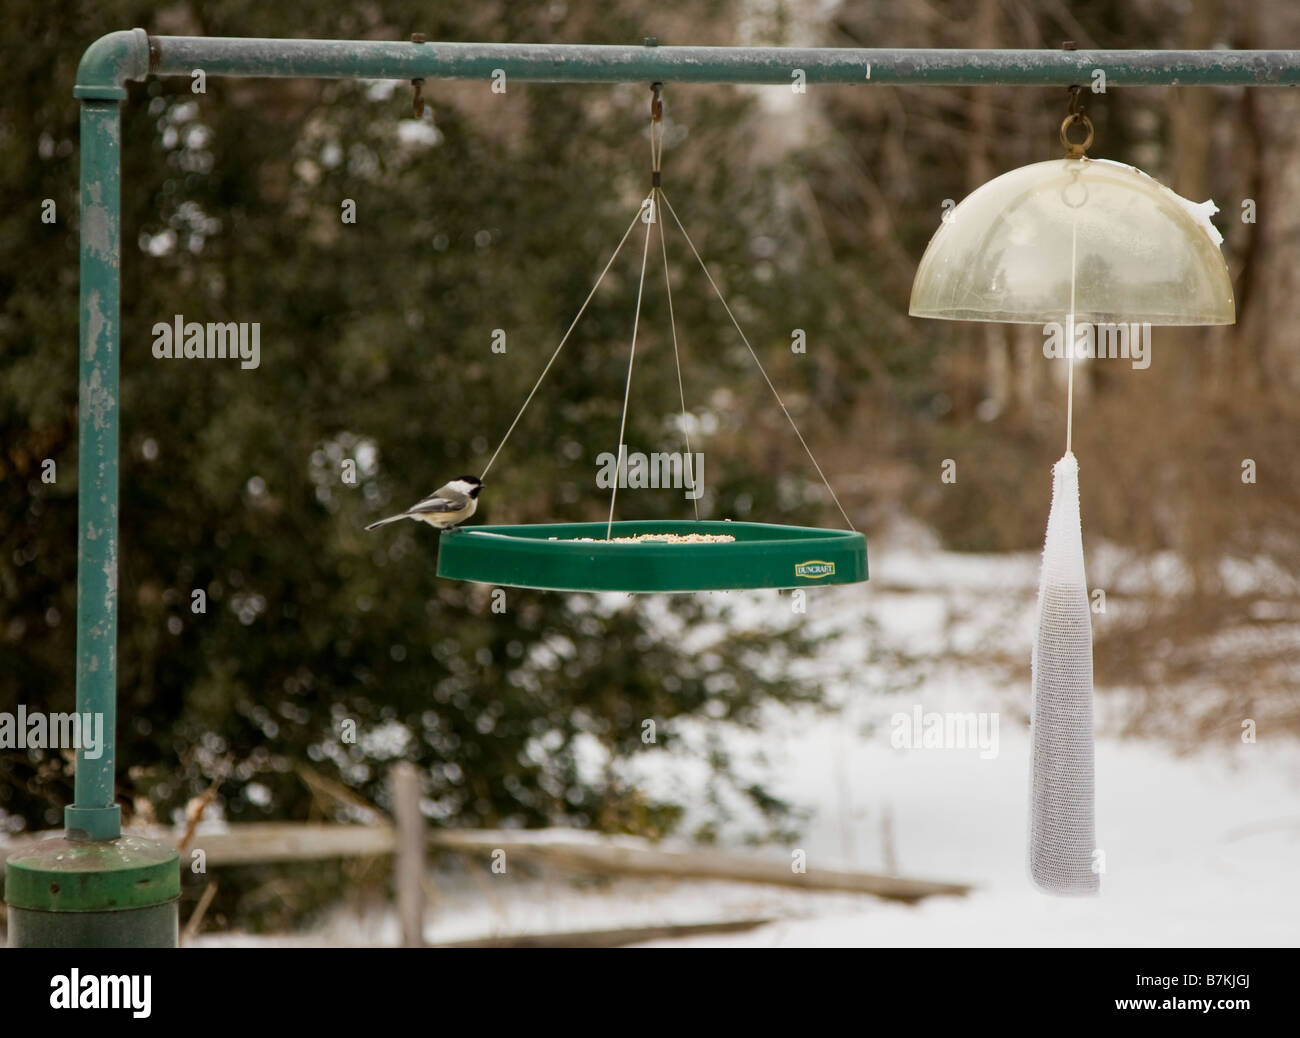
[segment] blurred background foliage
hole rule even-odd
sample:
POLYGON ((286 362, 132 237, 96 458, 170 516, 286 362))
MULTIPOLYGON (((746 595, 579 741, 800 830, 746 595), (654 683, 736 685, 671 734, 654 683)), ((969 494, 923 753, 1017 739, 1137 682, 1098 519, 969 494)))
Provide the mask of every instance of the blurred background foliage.
MULTIPOLYGON (((643 752, 641 720, 722 719, 753 725, 763 702, 820 702, 824 690, 787 666, 818 648, 797 626, 776 639, 740 626, 703 647, 682 637, 725 603, 675 598, 668 609, 510 590, 505 614, 492 614, 487 588, 436 581, 434 534, 408 523, 369 535, 360 528, 462 472, 479 472, 648 188, 647 88, 430 82, 424 120, 411 116, 409 84, 212 79, 198 96, 187 79, 132 84, 123 120, 122 492, 119 659, 121 800, 139 816, 170 821, 218 777, 217 812, 235 821, 328 814, 299 778, 303 764, 382 807, 386 762, 403 757, 422 765, 429 817, 458 826, 562 823, 658 835, 680 824, 683 805, 646 796, 613 765, 643 752), (262 366, 154 360, 151 327, 180 313, 189 320, 261 322, 262 366), (491 353, 493 330, 507 332, 507 353, 491 353), (340 479, 344 460, 358 463, 356 486, 340 479), (193 590, 206 591, 207 613, 191 612, 193 590)), ((906 312, 912 274, 943 207, 1003 170, 1057 155, 1062 89, 672 88, 668 88, 664 186, 854 519, 868 534, 917 518, 956 551, 1037 549, 1064 424, 1063 374, 1041 357, 1041 329, 911 321, 906 312), (939 483, 943 459, 958 461, 957 485, 939 483), (807 354, 789 349, 796 328, 807 334, 807 354)), ((811 4, 799 0, 430 4, 138 3, 8 0, 2 15, 6 84, 0 103, 0 709, 71 709, 75 631, 78 109, 70 94, 79 55, 101 33, 135 25, 157 34, 570 42, 969 47, 1259 47, 1298 37, 1294 4, 1156 0, 811 4), (56 200, 58 223, 40 222, 44 198, 56 200), (57 462, 57 483, 40 481, 45 458, 57 462)), ((1233 624, 1267 624, 1222 583, 1223 558, 1268 559, 1295 575, 1300 363, 1294 345, 1300 123, 1294 91, 1150 88, 1086 95, 1100 156, 1132 161, 1188 197, 1218 199, 1241 320, 1231 329, 1157 329, 1152 368, 1098 364, 1081 371, 1075 447, 1083 461, 1085 534, 1146 556, 1174 551, 1195 575, 1190 591, 1142 604, 1103 636, 1098 678, 1166 690, 1172 671, 1227 665, 1202 636, 1233 624), (1144 649, 1156 637, 1175 646, 1155 672, 1144 649), (1259 485, 1240 484, 1241 458, 1258 460, 1259 485), (1258 224, 1240 222, 1242 199, 1257 200, 1258 224)), ((668 232, 687 404, 705 465, 707 516, 839 525, 835 510, 680 239, 668 232)), ((636 232, 493 470, 479 515, 489 523, 604 518, 594 459, 616 441, 641 240, 636 232)), ((626 441, 635 449, 680 450, 676 380, 654 242, 626 441)), ((58 754, 0 754, 0 820, 12 829, 57 827, 71 794, 71 770, 58 754)), ((709 763, 779 829, 785 807, 715 753, 709 763)), ((1252 656, 1248 697, 1295 685, 1283 652, 1252 656)), ((676 492, 620 496, 620 516, 681 517, 691 508, 676 492)))

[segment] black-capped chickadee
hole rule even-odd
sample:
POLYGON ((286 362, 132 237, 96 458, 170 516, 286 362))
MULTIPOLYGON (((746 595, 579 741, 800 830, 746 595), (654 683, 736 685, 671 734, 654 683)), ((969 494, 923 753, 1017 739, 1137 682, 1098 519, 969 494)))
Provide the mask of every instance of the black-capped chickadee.
POLYGON ((407 518, 425 522, 441 530, 450 529, 470 518, 476 510, 478 494, 482 488, 481 480, 473 476, 461 476, 449 482, 404 512, 380 520, 366 526, 365 530, 371 530, 383 525, 407 518))

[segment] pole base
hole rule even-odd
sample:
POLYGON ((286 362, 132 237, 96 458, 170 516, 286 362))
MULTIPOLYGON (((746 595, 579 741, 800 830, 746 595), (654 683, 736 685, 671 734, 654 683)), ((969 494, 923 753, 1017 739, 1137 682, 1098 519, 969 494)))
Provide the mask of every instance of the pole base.
POLYGON ((132 910, 104 912, 46 912, 9 907, 8 912, 8 944, 10 948, 176 948, 178 943, 178 901, 132 910))
POLYGON ((48 840, 10 858, 6 864, 5 898, 8 909, 10 947, 88 948, 93 947, 176 947, 178 940, 179 860, 174 848, 132 835, 108 841, 48 840))

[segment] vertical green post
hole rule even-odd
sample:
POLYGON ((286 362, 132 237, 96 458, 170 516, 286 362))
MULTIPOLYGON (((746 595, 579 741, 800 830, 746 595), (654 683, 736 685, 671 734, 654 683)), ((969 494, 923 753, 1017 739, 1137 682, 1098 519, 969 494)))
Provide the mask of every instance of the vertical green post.
POLYGON ((115 743, 118 505, 121 101, 88 98, 81 101, 81 170, 80 215, 81 241, 78 507, 79 511, 76 708, 79 713, 103 715, 104 747, 98 759, 88 759, 82 749, 77 752, 74 805, 65 810, 65 825, 70 838, 111 841, 121 835, 120 811, 114 801, 115 743))
POLYGON ((93 760, 77 749, 74 803, 65 810, 66 838, 45 841, 10 857, 6 864, 5 899, 9 907, 9 944, 15 947, 174 947, 177 942, 179 871, 176 851, 154 841, 122 835, 120 813, 114 798, 115 763, 118 530, 121 106, 127 96, 125 82, 149 74, 149 41, 143 29, 106 35, 88 49, 79 67, 75 94, 81 100, 79 450, 78 473, 79 532, 76 710, 103 716, 103 752, 93 760))

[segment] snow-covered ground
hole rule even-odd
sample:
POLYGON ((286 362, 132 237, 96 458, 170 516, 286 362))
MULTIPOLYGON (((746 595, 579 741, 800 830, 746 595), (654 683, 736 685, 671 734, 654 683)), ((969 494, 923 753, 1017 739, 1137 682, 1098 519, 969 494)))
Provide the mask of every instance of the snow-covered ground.
POLYGON ((1097 744, 1097 832, 1107 860, 1100 898, 1066 899, 1043 896, 1029 885, 1024 866, 1029 739, 1021 727, 1001 732, 998 757, 982 760, 976 750, 892 750, 885 735, 863 739, 823 721, 788 734, 789 781, 778 788, 796 802, 816 808, 804 841, 810 866, 841 864, 876 870, 882 866, 881 816, 890 810, 897 867, 904 874, 970 882, 978 888, 965 898, 931 898, 912 908, 874 900, 859 907, 802 905, 809 913, 748 934, 695 939, 689 943, 774 945, 1293 945, 1300 942, 1300 898, 1293 881, 1300 864, 1300 746, 1255 744, 1177 758, 1156 745, 1102 736, 1097 744))
MULTIPOLYGON (((855 910, 832 904, 792 910, 790 918, 754 932, 664 943, 727 945, 1294 945, 1300 942, 1300 894, 1293 881, 1300 867, 1300 741, 1261 729, 1254 743, 1241 741, 1239 718, 1228 718, 1216 740, 1182 755, 1158 741, 1120 737, 1129 697, 1102 691, 1097 702, 1097 838, 1106 859, 1100 898, 1058 898, 1040 894, 1027 880, 1025 862, 1028 791, 1028 682, 978 662, 981 655, 1029 659, 1038 559, 1032 555, 991 558, 923 550, 876 551, 870 585, 836 590, 825 611, 866 635, 840 643, 845 663, 863 639, 863 688, 841 687, 837 717, 783 714, 747 740, 761 742, 776 764, 773 792, 813 811, 800 843, 813 869, 817 864, 879 870, 886 864, 885 819, 889 821, 894 862, 903 875, 969 882, 977 889, 965 898, 930 898, 913 907, 871 899, 855 910), (974 712, 997 716, 997 755, 970 749, 899 749, 891 745, 891 717, 920 708, 926 713, 974 712), (903 687, 892 687, 898 660, 874 667, 880 649, 898 646, 909 657, 903 687)), ((1129 571, 1123 559, 1099 554, 1092 570, 1108 583, 1129 571)), ((1104 622, 1123 622, 1123 603, 1113 596, 1104 622)))
MULTIPOLYGON (((430 909, 426 939, 436 942, 504 935, 757 918, 778 920, 753 932, 657 942, 663 945, 756 946, 1158 946, 1171 945, 1284 946, 1300 944, 1300 898, 1294 885, 1300 859, 1300 746, 1294 742, 1243 744, 1181 756, 1144 741, 1101 736, 1097 746, 1097 833, 1107 860, 1100 898, 1049 898, 1030 887, 1024 868, 1028 738, 1019 724, 1000 731, 997 757, 984 759, 977 750, 894 750, 886 728, 865 737, 848 718, 789 715, 760 736, 777 762, 774 790, 813 812, 802 836, 788 848, 769 846, 749 852, 785 862, 793 848, 806 851, 809 870, 840 866, 880 872, 886 862, 883 818, 890 815, 894 857, 900 874, 972 883, 976 889, 965 898, 935 897, 913 907, 857 895, 814 893, 727 883, 638 880, 574 883, 557 873, 540 880, 486 875, 474 884, 462 875, 442 878, 446 900, 430 909)), ((398 930, 390 912, 338 913, 316 935, 322 942, 396 943, 398 930)))
MULTIPOLYGON (((497 935, 762 918, 775 921, 749 932, 658 943, 726 946, 1167 945, 1294 945, 1300 942, 1300 741, 1260 729, 1256 743, 1242 742, 1230 717, 1214 740, 1182 755, 1155 739, 1120 738, 1128 697, 1104 691, 1097 698, 1097 836, 1105 858, 1101 897, 1081 899, 1047 897, 1030 886, 1024 866, 1028 793, 1028 661, 1038 558, 951 556, 924 546, 873 552, 872 582, 809 595, 807 621, 846 632, 818 660, 840 709, 832 713, 771 707, 759 732, 722 731, 723 742, 743 769, 749 760, 768 788, 806 813, 797 840, 745 850, 784 863, 803 850, 809 867, 885 871, 891 860, 901 875, 969 883, 976 889, 966 897, 932 897, 913 907, 867 897, 718 883, 646 880, 578 881, 554 872, 536 876, 453 873, 434 876, 443 898, 429 910, 426 940, 438 942, 497 935), (899 748, 891 743, 892 717, 921 712, 985 714, 985 735, 996 718, 998 739, 972 748, 899 748)), ((720 732, 706 721, 694 721, 667 731, 664 752, 640 759, 634 769, 648 788, 700 804, 707 773, 679 751, 720 732)), ((390 912, 340 910, 319 927, 313 939, 329 943, 396 943, 398 928, 390 912)), ((757 593, 725 597, 738 623, 786 622, 792 613, 790 596, 757 593)), ((740 806, 722 837, 735 851, 749 826, 740 806)), ((1113 605, 1102 622, 1123 622, 1122 605, 1113 605)))

